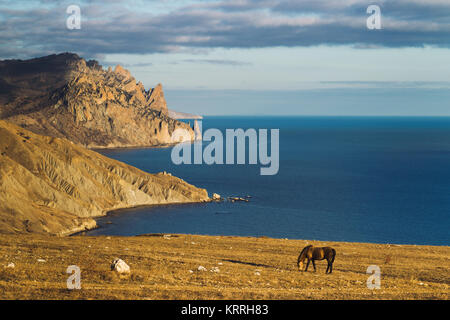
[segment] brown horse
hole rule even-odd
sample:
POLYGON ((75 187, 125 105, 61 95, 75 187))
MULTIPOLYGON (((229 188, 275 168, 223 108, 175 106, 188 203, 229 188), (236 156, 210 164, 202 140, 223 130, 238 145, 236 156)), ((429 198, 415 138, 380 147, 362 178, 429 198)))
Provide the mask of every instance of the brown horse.
POLYGON ((297 266, 300 271, 303 267, 303 264, 306 258, 308 260, 306 266, 305 270, 306 272, 311 261, 316 272, 315 260, 322 260, 326 259, 328 263, 326 273, 332 273, 332 266, 335 259, 336 253, 335 249, 328 247, 314 247, 311 245, 307 245, 301 252, 298 258, 297 266))

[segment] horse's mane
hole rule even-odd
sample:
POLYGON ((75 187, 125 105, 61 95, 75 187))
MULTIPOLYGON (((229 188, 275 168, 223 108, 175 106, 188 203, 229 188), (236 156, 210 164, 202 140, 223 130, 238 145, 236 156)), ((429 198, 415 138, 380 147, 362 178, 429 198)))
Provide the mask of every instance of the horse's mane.
POLYGON ((307 250, 311 247, 314 247, 311 245, 309 245, 305 247, 301 252, 299 256, 299 258, 301 258, 307 250))

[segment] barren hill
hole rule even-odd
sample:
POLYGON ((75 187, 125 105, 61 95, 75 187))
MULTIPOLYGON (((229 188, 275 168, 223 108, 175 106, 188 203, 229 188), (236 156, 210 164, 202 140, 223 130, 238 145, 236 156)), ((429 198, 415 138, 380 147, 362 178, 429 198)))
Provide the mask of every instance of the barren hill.
POLYGON ((128 71, 119 65, 114 69, 105 70, 94 60, 87 61, 72 53, 65 53, 27 60, 8 60, 0 61, 0 117, 37 133, 56 137, 65 138, 88 147, 126 147, 151 146, 171 143, 171 133, 178 128, 186 129, 194 139, 194 131, 186 124, 170 118, 161 84, 147 91, 141 82, 137 82, 128 71))
POLYGON ((45 233, 63 235, 95 227, 94 217, 104 215, 111 210, 142 205, 150 205, 174 203, 202 202, 208 200, 207 190, 196 188, 180 179, 164 173, 153 175, 115 160, 110 159, 73 143, 68 140, 38 135, 8 122, 0 120, 0 233, 45 233))

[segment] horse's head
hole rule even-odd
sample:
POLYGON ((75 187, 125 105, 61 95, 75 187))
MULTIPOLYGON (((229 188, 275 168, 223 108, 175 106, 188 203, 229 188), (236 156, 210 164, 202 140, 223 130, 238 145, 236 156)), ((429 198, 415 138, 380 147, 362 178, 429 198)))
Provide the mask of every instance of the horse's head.
POLYGON ((309 250, 313 247, 312 245, 308 245, 302 250, 298 258, 298 264, 297 262, 298 267, 298 270, 302 270, 303 266, 303 262, 306 258, 307 260, 307 254, 308 250, 309 250))

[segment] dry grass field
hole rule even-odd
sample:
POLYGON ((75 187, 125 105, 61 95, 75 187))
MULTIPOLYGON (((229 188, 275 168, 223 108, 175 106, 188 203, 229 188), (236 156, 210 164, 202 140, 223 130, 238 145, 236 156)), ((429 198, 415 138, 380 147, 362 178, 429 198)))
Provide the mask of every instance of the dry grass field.
POLYGON ((419 246, 324 242, 259 238, 177 235, 168 236, 154 235, 135 237, 88 237, 84 236, 54 237, 31 235, 0 235, 0 299, 258 299, 448 299, 450 280, 450 247, 419 246), (307 244, 333 246, 337 251, 333 274, 325 275, 326 261, 317 262, 318 271, 314 273, 311 264, 309 272, 297 272, 296 260, 300 250, 307 244), (381 269, 381 290, 369 290, 365 284, 369 276, 366 272, 368 265, 378 265, 381 269), (68 290, 66 283, 68 276, 66 270, 69 265, 78 265, 81 269, 81 290, 68 290), (116 256, 122 258, 131 268, 131 275, 120 277, 110 269, 110 264, 116 256), (203 266, 208 271, 198 271, 198 266, 203 266))

